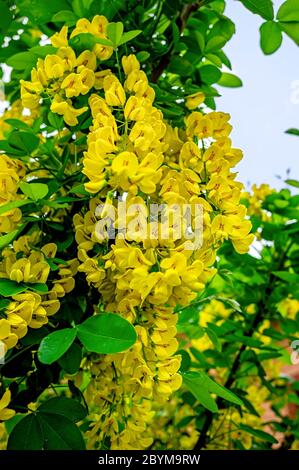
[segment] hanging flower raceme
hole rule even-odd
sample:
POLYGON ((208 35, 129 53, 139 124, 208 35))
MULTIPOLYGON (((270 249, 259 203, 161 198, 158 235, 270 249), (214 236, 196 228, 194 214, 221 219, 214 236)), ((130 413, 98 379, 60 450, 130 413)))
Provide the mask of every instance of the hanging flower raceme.
MULTIPOLYGON (((178 346, 176 335, 177 314, 173 313, 176 305, 188 305, 204 287, 215 272, 213 265, 217 250, 225 239, 230 239, 238 253, 246 252, 253 238, 250 234, 251 225, 246 218, 246 209, 240 202, 242 185, 235 181, 236 174, 230 170, 242 158, 242 153, 231 146, 229 116, 223 113, 212 113, 205 115, 195 111, 186 117, 186 128, 179 131, 166 122, 161 111, 154 105, 155 93, 135 56, 122 57, 124 77, 115 75, 108 69, 97 70, 92 54, 96 51, 83 51, 83 55, 91 64, 97 80, 92 85, 98 92, 91 94, 88 102, 93 120, 87 140, 88 147, 83 159, 83 172, 87 178, 85 189, 94 196, 89 203, 89 210, 75 215, 74 219, 80 272, 84 272, 88 283, 99 291, 103 308, 121 315, 134 325, 138 336, 136 344, 127 352, 102 357, 94 355, 84 363, 92 378, 86 396, 92 411, 93 425, 87 434, 90 448, 100 448, 107 443, 114 449, 132 449, 147 448, 153 442, 148 428, 155 416, 156 410, 152 405, 164 406, 173 392, 180 388, 182 380, 179 371, 181 359, 176 353, 178 346), (156 207, 162 207, 162 214, 155 213, 156 207), (193 238, 199 226, 199 240, 193 238)), ((58 69, 57 82, 65 95, 64 101, 72 99, 81 92, 78 75, 66 76, 62 69, 58 69)), ((91 22, 80 20, 71 36, 84 32, 94 33, 91 22)), ((64 29, 55 39, 62 37, 66 48, 68 32, 64 29)), ((51 111, 56 112, 61 98, 55 96, 51 111)), ((202 96, 190 97, 190 108, 202 96)))
MULTIPOLYGON (((8 158, 5 154, 0 154, 0 208, 6 204, 20 198, 20 197, 17 193, 19 181, 25 174, 25 170, 24 166, 20 160, 8 158)), ((9 210, 1 214, 0 215, 0 233, 8 233, 16 228, 17 224, 20 222, 22 215, 21 210, 17 207, 9 210)))
POLYGON ((40 241, 40 233, 34 233, 30 236, 23 236, 14 241, 13 249, 7 248, 2 251, 3 258, 0 264, 0 279, 7 279, 21 286, 26 284, 26 290, 11 296, 11 300, 4 311, 4 318, 0 318, 0 339, 5 348, 4 353, 15 346, 27 333, 29 328, 37 329, 48 323, 50 316, 58 312, 60 305, 59 298, 72 291, 75 285, 74 276, 77 271, 78 261, 73 260, 59 266, 54 279, 49 279, 51 259, 55 257, 57 246, 53 243, 49 243, 38 249, 33 249, 31 243, 40 241), (40 292, 39 285, 45 286, 40 292))
MULTIPOLYGON (((21 80, 21 96, 23 106, 33 111, 37 109, 43 99, 51 99, 51 104, 50 108, 52 112, 63 116, 65 123, 71 126, 78 124, 78 117, 89 109, 87 106, 73 107, 73 101, 80 96, 85 96, 94 86, 97 90, 103 73, 95 72, 97 65, 97 59, 102 60, 108 59, 112 55, 113 49, 110 47, 96 43, 92 51, 86 50, 76 56, 74 49, 70 46, 67 37, 68 29, 65 25, 60 33, 56 33, 51 39, 52 45, 57 49, 55 54, 48 55, 44 59, 38 59, 36 68, 31 71, 31 81, 21 80)), ((88 33, 93 35, 97 38, 106 39, 106 31, 107 21, 105 17, 97 15, 91 23, 86 19, 80 19, 77 24, 71 35, 72 41, 76 44, 76 36, 82 33, 88 33)))
POLYGON ((248 205, 248 214, 250 215, 261 216, 263 221, 268 221, 269 217, 266 210, 262 207, 264 200, 265 202, 266 197, 275 192, 275 190, 271 188, 268 184, 262 184, 258 186, 254 184, 251 189, 251 192, 244 192, 242 197, 247 201, 248 205))

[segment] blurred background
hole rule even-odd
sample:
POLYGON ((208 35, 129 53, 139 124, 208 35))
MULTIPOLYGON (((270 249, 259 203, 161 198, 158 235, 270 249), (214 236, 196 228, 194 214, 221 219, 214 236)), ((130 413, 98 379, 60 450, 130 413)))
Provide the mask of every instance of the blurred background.
MULTIPOLYGON (((218 109, 230 113, 234 129, 232 135, 234 145, 241 148, 244 152, 244 158, 238 167, 239 177, 244 184, 267 183, 277 188, 283 187, 287 168, 291 170, 290 176, 298 180, 299 172, 299 138, 285 133, 288 128, 299 128, 299 65, 298 48, 294 42, 285 35, 280 49, 273 55, 265 56, 259 46, 259 28, 263 21, 261 16, 250 14, 238 0, 228 0, 225 14, 235 22, 236 28, 236 33, 224 49, 231 61, 234 73, 238 75, 243 81, 243 88, 228 88, 218 87, 222 97, 216 100, 218 109), (275 175, 279 175, 283 179, 278 179, 275 175)), ((276 13, 282 2, 281 0, 273 0, 276 13)))

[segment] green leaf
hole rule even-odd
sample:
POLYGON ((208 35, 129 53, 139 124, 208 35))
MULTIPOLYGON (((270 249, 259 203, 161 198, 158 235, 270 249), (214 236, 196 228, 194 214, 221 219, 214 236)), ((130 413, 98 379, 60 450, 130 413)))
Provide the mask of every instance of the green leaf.
POLYGON ((287 131, 285 131, 287 134, 299 136, 299 129, 292 128, 288 129, 287 131))
POLYGON ((43 435, 41 431, 40 423, 37 417, 33 414, 29 414, 21 419, 14 427, 12 431, 9 436, 8 440, 7 449, 10 450, 43 450, 43 435))
POLYGON ((207 334, 212 343, 217 351, 221 352, 222 350, 222 346, 220 341, 217 335, 211 328, 207 328, 206 331, 207 334))
POLYGON ((218 85, 225 87, 230 87, 234 88, 243 86, 242 80, 237 76, 231 73, 223 72, 222 73, 220 80, 219 78, 218 85))
POLYGON ((191 358, 188 352, 184 350, 179 350, 178 349, 177 354, 181 356, 181 361, 180 372, 185 372, 188 370, 189 370, 191 363, 191 358))
MULTIPOLYGON (((238 405, 243 405, 242 400, 229 390, 213 381, 208 375, 200 371, 192 372, 185 372, 182 374, 184 382, 185 382, 189 389, 194 395, 205 406, 213 412, 217 411, 214 406, 214 409, 208 408, 199 396, 202 395, 204 389, 204 401, 210 396, 210 393, 214 393, 224 399, 238 405)), ((207 404, 211 405, 211 401, 207 404)))
POLYGON ((297 283, 299 282, 299 275, 297 274, 284 271, 274 271, 272 274, 280 279, 281 279, 287 282, 296 284, 297 283))
POLYGON ((30 52, 34 53, 38 58, 44 58, 48 55, 55 54, 57 50, 58 49, 50 45, 45 45, 43 46, 35 46, 31 48, 30 47, 30 52))
POLYGON ((38 357, 40 361, 44 364, 51 364, 56 361, 65 354, 65 353, 70 347, 76 338, 77 332, 76 328, 66 328, 61 330, 51 333, 42 339, 38 351, 38 357))
POLYGON ((63 117, 58 115, 57 114, 50 111, 48 114, 48 120, 51 126, 55 129, 61 129, 63 126, 63 117))
POLYGON ((9 279, 0 279, 0 295, 7 297, 18 294, 25 291, 26 287, 16 282, 9 279))
POLYGON ((122 38, 123 32, 123 23, 121 22, 112 22, 107 25, 107 31, 106 29, 107 36, 111 41, 112 42, 114 47, 118 46, 119 45, 122 38))
POLYGON ((151 54, 147 51, 141 51, 137 53, 136 56, 139 62, 144 62, 149 59, 150 55, 151 54))
POLYGON ((6 32, 8 29, 12 21, 13 17, 8 5, 7 6, 7 2, 1 1, 0 2, 0 9, 1 13, 0 18, 0 32, 1 34, 6 32))
POLYGON ((85 189, 84 185, 83 183, 76 186, 75 186, 69 190, 69 194, 70 193, 85 195, 91 195, 85 189))
POLYGON ((222 73, 221 72, 216 66, 210 65, 205 65, 199 68, 200 77, 202 81, 203 82, 207 84, 212 84, 218 82, 221 77, 222 73))
POLYGON ((85 418, 87 414, 86 408, 81 405, 78 401, 70 398, 64 397, 54 397, 41 404, 38 409, 38 412, 52 413, 64 416, 74 422, 77 422, 85 418))
POLYGON ((74 374, 79 370, 82 358, 82 349, 78 344, 74 343, 71 346, 59 360, 58 362, 65 371, 67 373, 72 375, 74 374))
POLYGON ((214 382, 211 378, 206 375, 207 384, 209 392, 214 393, 224 399, 237 405, 242 405, 243 403, 241 399, 232 392, 223 386, 214 382))
POLYGON ((212 28, 209 33, 209 38, 213 37, 222 36, 227 40, 231 39, 236 30, 236 29, 235 25, 233 21, 226 17, 223 17, 217 21, 212 28))
POLYGON ((208 40, 208 41, 205 48, 205 53, 214 52, 223 48, 227 41, 227 40, 225 37, 221 36, 215 36, 208 40))
POLYGON ((123 33, 123 34, 119 42, 118 41, 118 46, 119 46, 126 43, 130 41, 139 35, 142 31, 140 30, 131 30, 131 31, 123 33))
POLYGON ((12 241, 13 241, 19 232, 19 230, 16 230, 0 237, 0 249, 2 249, 6 246, 12 241))
POLYGON ((37 201, 44 198, 47 194, 49 189, 47 185, 43 183, 33 183, 21 182, 20 184, 20 188, 24 194, 34 201, 37 201))
POLYGON ((202 385, 202 381, 193 375, 197 372, 184 372, 182 375, 184 383, 188 389, 201 404, 210 411, 214 413, 218 412, 218 407, 215 400, 211 396, 208 390, 202 385))
POLYGON ((239 429, 240 429, 256 437, 265 441, 273 444, 278 442, 272 435, 263 431, 254 429, 249 426, 243 424, 239 424, 239 429))
POLYGON ((82 33, 77 35, 69 40, 69 45, 72 47, 81 51, 88 49, 92 49, 95 44, 100 44, 112 47, 113 43, 108 39, 100 38, 98 38, 90 33, 82 33))
POLYGON ((239 302, 234 299, 218 296, 216 296, 216 299, 222 302, 230 307, 236 311, 240 313, 242 313, 242 309, 239 303, 239 302))
POLYGON ((85 322, 78 326, 78 337, 88 351, 95 352, 102 354, 107 354, 121 352, 127 350, 136 342, 137 336, 134 328, 127 320, 116 314, 107 313, 105 314, 100 314, 87 319, 85 322))
POLYGON ((299 5, 298 0, 286 0, 280 7, 277 13, 277 18, 279 21, 286 22, 291 22, 295 21, 299 22, 299 5))
POLYGON ((247 9, 254 13, 259 15, 265 19, 267 20, 271 20, 274 18, 274 14, 273 3, 271 0, 239 0, 247 9))
POLYGON ((206 58, 211 62, 217 66, 217 67, 221 68, 222 66, 222 62, 220 58, 216 54, 208 53, 207 55, 206 53, 206 58))
POLYGON ((9 145, 14 148, 23 153, 23 155, 30 155, 39 145, 39 138, 35 135, 29 132, 13 131, 9 136, 8 141, 9 145))
POLYGON ((279 22, 280 26, 283 31, 299 46, 299 22, 279 22))
POLYGON ((266 54, 271 54, 275 52, 281 45, 282 41, 282 33, 280 28, 277 22, 271 21, 267 21, 261 25, 260 30, 260 44, 262 51, 266 54))
POLYGON ((0 215, 4 214, 9 211, 16 208, 20 207, 24 205, 30 204, 33 201, 27 200, 17 200, 0 206, 0 215))
POLYGON ((169 68, 168 68, 171 73, 174 73, 180 75, 184 77, 190 75, 190 71, 192 68, 192 64, 186 59, 182 57, 177 56, 173 56, 170 61, 169 68))
POLYGON ((5 119, 5 122, 11 126, 17 129, 30 130, 30 128, 25 122, 21 121, 18 119, 11 118, 9 119, 5 119))
POLYGON ((3 310, 5 310, 8 306, 10 304, 10 300, 6 299, 0 299, 0 311, 3 310))
POLYGON ((299 188, 299 181, 297 180, 291 179, 287 179, 286 181, 285 179, 285 183, 289 185, 294 187, 299 188))
POLYGON ((73 11, 67 10, 63 10, 58 12, 53 15, 52 20, 54 22, 61 22, 65 24, 67 26, 74 26, 79 18, 73 11))
POLYGON ((48 450, 83 450, 85 447, 84 441, 80 431, 76 425, 68 418, 60 414, 49 413, 43 412, 39 412, 37 415, 44 441, 43 449, 48 450))
POLYGON ((7 140, 0 140, 0 150, 8 155, 13 158, 21 157, 24 156, 22 151, 20 151, 10 146, 7 140))
POLYGON ((38 329, 29 329, 28 333, 21 339, 21 343, 25 346, 36 345, 34 344, 39 344, 43 338, 44 337, 48 334, 48 330, 46 327, 42 327, 38 329))
POLYGON ((24 416, 23 414, 15 414, 13 417, 6 421, 5 422, 5 427, 8 434, 10 434, 15 426, 16 426, 18 422, 22 420, 24 416))
POLYGON ((26 287, 28 290, 32 290, 38 293, 43 294, 47 293, 48 292, 48 288, 47 284, 41 283, 29 283, 31 284, 27 284, 26 287))
POLYGON ((72 6, 74 11, 78 16, 79 17, 84 17, 88 16, 89 11, 90 7, 93 2, 93 0, 73 0, 72 2, 72 6))
MULTIPOLYGON (((51 0, 49 3, 49 0, 17 0, 18 7, 21 8, 22 14, 23 16, 27 16, 32 21, 34 25, 39 27, 43 26, 43 29, 46 25, 45 24, 50 22, 53 15, 57 12, 61 10, 67 10, 69 7, 67 0, 51 0)), ((53 30, 48 30, 51 32, 53 30)))
POLYGON ((7 63, 8 65, 17 70, 23 71, 26 69, 31 69, 35 66, 37 59, 36 54, 35 56, 32 52, 26 51, 27 52, 22 52, 15 54, 8 58, 7 63))
POLYGON ((284 208, 288 207, 289 203, 289 201, 281 199, 277 199, 273 201, 274 204, 277 208, 281 209, 285 209, 284 208))

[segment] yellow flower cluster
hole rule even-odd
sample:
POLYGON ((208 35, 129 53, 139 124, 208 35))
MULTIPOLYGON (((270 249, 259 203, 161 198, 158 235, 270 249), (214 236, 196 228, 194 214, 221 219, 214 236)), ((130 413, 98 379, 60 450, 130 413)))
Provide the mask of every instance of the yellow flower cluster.
POLYGON ((286 297, 288 298, 281 300, 277 306, 278 311, 280 312, 282 316, 289 319, 296 320, 297 315, 299 312, 299 302, 298 300, 291 297, 286 297))
MULTIPOLYGON (((102 71, 95 73, 97 66, 97 60, 107 60, 112 54, 113 50, 111 47, 99 44, 95 44, 92 51, 88 50, 83 51, 77 58, 74 50, 69 46, 68 37, 68 29, 65 25, 60 32, 55 34, 51 39, 52 45, 58 49, 55 54, 47 55, 45 59, 38 59, 36 67, 31 71, 31 81, 21 80, 21 96, 23 106, 32 110, 36 110, 39 106, 41 99, 51 99, 51 104, 50 108, 52 112, 63 116, 64 122, 70 126, 75 126, 78 122, 78 116, 87 111, 88 107, 84 106, 77 108, 73 106, 72 100, 82 95, 86 95, 94 86, 97 90, 102 80, 102 71)), ((106 38, 106 27, 108 23, 105 17, 97 15, 93 19, 91 23, 86 19, 82 19, 78 20, 77 24, 70 37, 73 38, 79 34, 84 33, 89 33, 95 36, 95 38, 106 38)))
MULTIPOLYGON (((70 292, 75 286, 74 276, 77 270, 78 262, 76 259, 58 267, 57 276, 51 283, 51 289, 45 293, 27 292, 12 295, 11 301, 4 311, 5 318, 0 318, 0 339, 4 344, 6 350, 13 348, 18 342, 22 338, 27 334, 28 328, 32 328, 37 329, 48 323, 48 317, 55 314, 60 309, 60 303, 59 298, 70 292)), ((21 237, 15 241, 13 249, 9 248, 4 249, 2 253, 3 258, 0 262, 0 279, 9 279, 18 283, 25 283, 29 290, 31 284, 34 291, 34 284, 38 283, 45 284, 49 282, 48 278, 50 270, 50 266, 47 260, 55 257, 57 246, 53 243, 49 243, 45 245, 39 250, 33 250, 29 242, 39 236, 33 233, 33 236, 25 236, 21 237)))
POLYGON ((0 139, 4 139, 7 133, 11 131, 12 129, 11 125, 5 121, 9 119, 16 119, 20 120, 26 124, 32 125, 34 118, 37 117, 36 113, 24 114, 24 109, 20 98, 12 103, 10 107, 4 111, 3 115, 0 116, 0 139))
MULTIPOLYGON (((220 300, 212 299, 199 313, 199 319, 198 323, 201 328, 207 327, 208 323, 212 323, 220 326, 226 318, 228 318, 232 310, 225 307, 225 305, 220 300)), ((191 340, 191 346, 195 348, 200 351, 204 351, 208 349, 213 349, 214 347, 212 342, 207 334, 205 334, 199 338, 191 340)))
POLYGON ((182 398, 177 395, 173 395, 171 399, 163 406, 163 409, 157 408, 156 418, 151 429, 154 441, 153 449, 158 450, 166 449, 173 450, 192 450, 198 439, 199 433, 196 428, 194 409, 188 404, 183 402, 182 398))
POLYGON ((248 215, 254 215, 261 216, 263 221, 268 221, 269 217, 266 211, 261 207, 266 197, 274 192, 275 190, 271 188, 268 184, 262 184, 258 187, 255 183, 251 188, 251 192, 244 192, 243 197, 248 200, 249 205, 248 208, 248 215))
POLYGON ((260 416, 257 416, 248 412, 243 413, 242 415, 236 410, 222 410, 219 414, 219 418, 214 421, 210 434, 210 441, 207 447, 208 450, 216 449, 214 450, 232 449, 232 441, 238 439, 246 449, 252 448, 252 436, 239 428, 239 424, 247 425, 255 429, 263 429, 264 424, 261 418, 265 412, 265 403, 269 395, 267 388, 258 383, 252 383, 246 386, 246 398, 252 405, 260 416))
MULTIPOLYGON (((17 193, 19 180, 25 175, 25 169, 21 161, 7 157, 5 154, 0 154, 0 207, 21 197, 17 193)), ((8 233, 14 230, 21 218, 22 214, 20 208, 14 208, 0 215, 0 233, 8 233)))
POLYGON ((74 216, 75 233, 78 245, 79 271, 84 272, 88 283, 98 289, 104 309, 120 314, 135 325, 138 340, 134 347, 124 353, 91 359, 85 363, 93 379, 88 388, 87 398, 93 410, 94 424, 88 434, 90 448, 99 448, 108 442, 112 449, 138 449, 148 447, 153 442, 148 432, 148 424, 154 418, 153 401, 162 405, 181 384, 180 357, 175 355, 177 349, 175 305, 188 305, 204 287, 205 283, 215 272, 213 266, 217 250, 225 239, 230 239, 238 252, 246 253, 253 238, 250 234, 251 224, 245 218, 247 209, 239 203, 243 185, 235 181, 236 174, 230 170, 242 157, 241 151, 233 148, 228 136, 231 130, 229 115, 222 113, 211 113, 206 116, 198 112, 191 113, 186 119, 186 129, 180 132, 165 122, 162 112, 154 106, 155 93, 135 56, 131 55, 121 59, 125 78, 124 82, 109 70, 102 70, 97 94, 90 95, 89 104, 93 120, 83 161, 83 172, 88 178, 84 188, 95 196, 90 202, 88 212, 74 216), (177 205, 181 210, 185 204, 199 205, 203 208, 202 221, 202 244, 192 249, 185 231, 194 228, 198 214, 191 211, 191 220, 182 236, 175 215, 170 212, 168 232, 163 220, 152 221, 149 214, 151 204, 177 205), (115 230, 114 242, 106 239, 102 228, 115 230), (113 210, 117 217, 109 226, 105 226, 113 210), (126 203, 127 211, 121 215, 119 200, 126 203), (140 235, 143 227, 146 236, 140 235))

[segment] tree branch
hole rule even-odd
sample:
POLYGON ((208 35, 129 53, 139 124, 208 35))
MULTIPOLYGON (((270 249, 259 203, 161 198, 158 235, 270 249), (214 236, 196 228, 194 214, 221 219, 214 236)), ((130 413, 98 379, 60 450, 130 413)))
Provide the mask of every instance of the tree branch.
MULTIPOLYGON (((177 26, 181 34, 186 26, 187 21, 193 12, 198 10, 203 3, 203 1, 201 0, 196 1, 196 2, 184 5, 181 12, 176 21, 177 26)), ((170 62, 174 48, 174 44, 173 41, 167 53, 162 56, 158 64, 152 71, 151 81, 156 84, 157 82, 163 72, 168 66, 170 62)))

